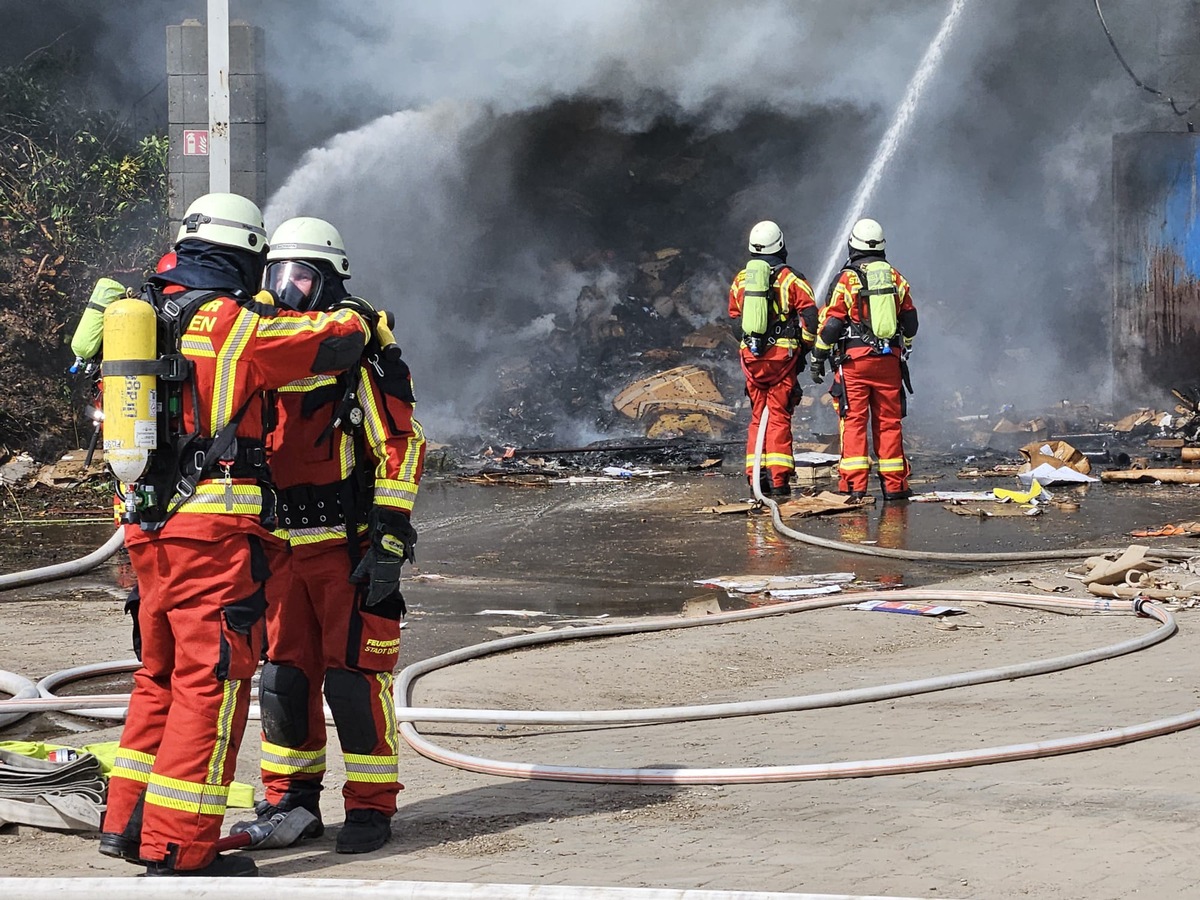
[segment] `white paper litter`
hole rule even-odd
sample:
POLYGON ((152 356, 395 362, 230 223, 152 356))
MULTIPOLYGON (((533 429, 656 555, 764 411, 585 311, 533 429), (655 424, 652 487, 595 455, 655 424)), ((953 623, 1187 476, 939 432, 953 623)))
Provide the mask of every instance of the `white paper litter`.
POLYGON ((1044 485, 1058 483, 1084 483, 1099 482, 1098 478, 1083 474, 1068 466, 1056 467, 1048 463, 1044 463, 1027 472, 1019 473, 1017 477, 1024 483, 1028 484, 1035 480, 1044 485))
POLYGON ((839 461, 840 455, 810 451, 807 451, 793 454, 794 461, 798 464, 806 466, 813 466, 831 464, 839 461))
POLYGON ((989 491, 985 492, 967 491, 933 491, 919 494, 912 497, 910 502, 945 502, 949 501, 972 502, 995 501, 994 495, 989 491))

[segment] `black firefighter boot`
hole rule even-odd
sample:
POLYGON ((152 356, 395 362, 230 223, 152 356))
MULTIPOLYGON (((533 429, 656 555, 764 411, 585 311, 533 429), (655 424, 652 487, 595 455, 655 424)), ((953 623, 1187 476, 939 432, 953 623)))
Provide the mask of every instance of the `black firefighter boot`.
POLYGON ((174 867, 170 855, 165 861, 147 863, 146 877, 257 877, 259 873, 257 865, 250 856, 236 853, 225 855, 218 854, 208 865, 198 869, 188 870, 179 870, 174 867))
POLYGON ((143 790, 125 827, 121 832, 103 832, 100 837, 98 849, 100 854, 138 864, 145 864, 139 857, 144 807, 145 792, 143 790))
POLYGON ((391 838, 391 828, 390 817, 376 810, 358 809, 349 809, 346 815, 346 821, 337 837, 335 852, 349 854, 371 852, 380 848, 391 838))

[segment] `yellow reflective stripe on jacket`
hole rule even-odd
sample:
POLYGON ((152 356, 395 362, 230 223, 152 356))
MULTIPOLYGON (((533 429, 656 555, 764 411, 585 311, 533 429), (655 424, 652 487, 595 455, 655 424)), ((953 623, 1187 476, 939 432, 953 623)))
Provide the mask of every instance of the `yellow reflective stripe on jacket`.
MULTIPOLYGON (((194 493, 179 506, 178 513, 248 515, 261 516, 263 509, 262 488, 256 483, 233 482, 227 486, 222 480, 206 480, 197 485, 194 493), (227 504, 227 491, 232 494, 233 502, 227 504)), ((175 495, 172 502, 178 501, 179 495, 175 495)))
POLYGON ((258 336, 265 339, 285 338, 304 333, 315 333, 326 328, 330 320, 342 324, 358 321, 363 325, 363 331, 369 334, 369 329, 358 314, 346 308, 322 313, 319 317, 307 316, 277 316, 259 319, 257 330, 258 336))
POLYGON ((208 783, 219 784, 224 780, 224 770, 231 744, 236 739, 232 732, 238 698, 243 682, 238 679, 227 679, 222 682, 223 691, 222 700, 217 712, 216 733, 213 748, 208 767, 208 783))
POLYGON ((109 773, 110 777, 120 777, 143 784, 148 782, 155 759, 154 755, 122 747, 118 747, 112 768, 109 773))
POLYGON ((381 479, 376 481, 374 489, 374 500, 377 505, 410 512, 413 508, 417 492, 417 486, 415 482, 404 482, 387 479, 381 479))
POLYGON ((277 393, 306 393, 316 388, 336 384, 338 378, 328 375, 311 375, 294 381, 283 387, 276 389, 277 393))
POLYGON ((255 331, 255 323, 261 321, 260 317, 246 309, 241 309, 217 357, 217 365, 214 377, 212 411, 210 422, 211 433, 215 434, 233 417, 237 370, 248 344, 255 331))
POLYGON ((216 352, 211 340, 206 336, 185 335, 180 342, 181 352, 185 352, 187 356, 210 358, 215 358, 216 352))
POLYGON ((228 795, 228 787, 220 784, 197 783, 167 777, 153 772, 146 788, 145 803, 194 814, 224 816, 226 808, 228 795))
POLYGON ((323 774, 326 769, 326 753, 324 748, 312 751, 299 750, 274 744, 264 740, 262 744, 262 755, 261 766, 264 770, 283 775, 308 774, 323 774))

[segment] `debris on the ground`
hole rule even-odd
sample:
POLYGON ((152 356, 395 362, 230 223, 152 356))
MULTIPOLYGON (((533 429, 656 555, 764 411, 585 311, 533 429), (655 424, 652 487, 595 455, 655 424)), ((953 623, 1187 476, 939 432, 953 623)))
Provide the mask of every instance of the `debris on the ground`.
POLYGON ((966 503, 975 502, 984 502, 996 499, 991 491, 983 492, 953 491, 931 491, 913 495, 910 501, 915 503, 936 502, 966 503))
POLYGON ((642 424, 648 437, 654 438, 692 434, 708 436, 721 436, 736 416, 736 410, 726 403, 709 372, 698 366, 689 364, 670 369, 632 383, 613 399, 613 408, 619 413, 642 424))
POLYGON ((793 452, 795 467, 795 481, 802 485, 811 485, 820 480, 831 479, 837 476, 837 464, 841 457, 835 453, 809 451, 793 452))
POLYGON ((703 513, 709 513, 721 515, 737 513, 747 513, 758 508, 758 503, 746 501, 730 502, 718 501, 716 505, 702 508, 699 511, 703 513))
POLYGON ((1084 563, 1069 570, 1068 576, 1081 580, 1090 590, 1093 585, 1114 585, 1130 583, 1132 573, 1149 573, 1166 565, 1166 560, 1148 556, 1149 546, 1134 544, 1128 547, 1114 559, 1108 557, 1113 555, 1089 557, 1084 563))
POLYGON ((1050 431, 1046 420, 1041 417, 1018 423, 1002 416, 993 428, 987 446, 999 449, 1012 449, 1018 447, 1020 442, 1026 443, 1030 441, 1045 441, 1049 436, 1050 431))
POLYGON ((1129 532, 1130 536, 1139 537, 1173 537, 1194 534, 1200 534, 1200 521, 1187 521, 1175 524, 1169 524, 1148 528, 1140 529, 1129 532))
POLYGON ((997 464, 989 468, 985 469, 975 466, 965 466, 956 473, 956 477, 960 479, 975 479, 988 478, 1011 477, 1016 475, 1021 467, 1019 464, 997 464))
POLYGON ((1134 433, 1138 431, 1147 432, 1154 428, 1170 425, 1170 415, 1164 412, 1146 408, 1142 408, 1112 423, 1110 427, 1114 432, 1128 434, 1134 433))
POLYGON ((1011 583, 1019 585, 1025 585, 1047 593, 1065 593, 1071 591, 1071 585, 1058 582, 1052 582, 1032 577, 1027 578, 1014 578, 1011 583))
POLYGON ((1028 491, 1021 491, 999 488, 993 489, 992 493, 996 500, 1022 504, 1047 502, 1053 500, 1053 494, 1044 487, 1041 481, 1033 480, 1028 491))
MULTIPOLYGON (((728 576, 695 580, 695 584, 724 589, 729 596, 742 595, 764 595, 774 600, 787 600, 836 593, 855 582, 855 573, 837 572, 820 574, 772 576, 758 575, 728 576)), ((861 588, 866 586, 856 585, 861 588)))
POLYGON ((0 482, 7 486, 16 486, 25 484, 37 470, 38 464, 28 453, 19 453, 0 466, 0 482))
POLYGON ((84 463, 88 461, 88 450, 81 448, 65 453, 55 464, 42 467, 38 470, 36 481, 48 487, 74 487, 94 476, 104 475, 103 449, 95 448, 88 466, 84 463))
POLYGON ((657 470, 645 468, 632 468, 616 466, 606 466, 601 470, 603 474, 616 479, 628 479, 636 477, 641 478, 648 478, 672 474, 666 470, 657 470))
POLYGON ((1101 473, 1100 480, 1104 482, 1154 482, 1166 484, 1200 484, 1200 468, 1146 468, 1144 469, 1112 470, 1101 473))
POLYGON ((991 508, 977 507, 960 504, 947 504, 944 508, 958 515, 963 516, 980 518, 1001 517, 1028 517, 1037 516, 1042 513, 1042 508, 1035 505, 1027 506, 1020 506, 1004 503, 993 503, 991 508))
POLYGON ((854 500, 848 495, 835 493, 830 491, 823 491, 816 495, 795 497, 779 504, 778 509, 781 518, 787 518, 859 510, 865 505, 874 504, 874 497, 865 497, 860 500, 854 500))
POLYGON ((965 614, 967 610, 956 607, 900 601, 893 601, 873 600, 846 607, 853 610, 868 611, 876 611, 902 614, 939 617, 937 616, 965 614))

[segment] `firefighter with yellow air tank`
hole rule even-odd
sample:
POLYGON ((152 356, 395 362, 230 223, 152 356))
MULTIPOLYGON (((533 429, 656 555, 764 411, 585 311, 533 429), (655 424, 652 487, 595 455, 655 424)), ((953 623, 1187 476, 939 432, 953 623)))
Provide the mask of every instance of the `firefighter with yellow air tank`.
POLYGON ((280 565, 287 546, 275 535, 276 503, 264 442, 273 424, 273 407, 263 394, 293 382, 299 374, 333 375, 357 364, 377 316, 366 304, 336 304, 325 312, 300 312, 266 305, 255 299, 265 264, 266 235, 258 206, 237 194, 202 195, 188 208, 175 246, 176 266, 152 277, 143 296, 110 302, 104 330, 105 441, 115 475, 121 482, 125 539, 140 591, 141 662, 111 776, 99 852, 145 866, 147 875, 254 875, 258 869, 245 855, 220 856, 216 847, 248 709, 250 680, 257 667, 265 638, 266 582, 280 565))

